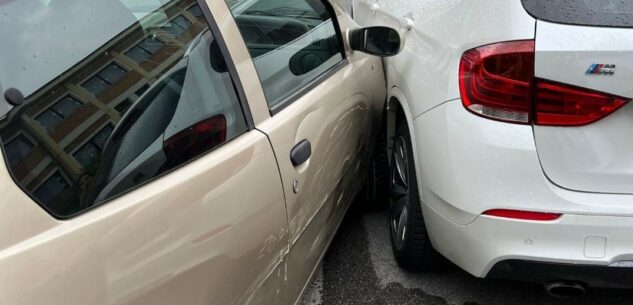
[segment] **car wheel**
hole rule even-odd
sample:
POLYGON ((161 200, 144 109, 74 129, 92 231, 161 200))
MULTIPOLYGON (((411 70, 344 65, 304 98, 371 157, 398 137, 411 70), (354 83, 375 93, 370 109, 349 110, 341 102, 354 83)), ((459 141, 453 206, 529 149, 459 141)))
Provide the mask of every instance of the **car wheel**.
POLYGON ((442 263, 441 255, 433 249, 424 221, 420 201, 412 149, 409 130, 405 120, 400 125, 394 140, 392 155, 391 180, 390 228, 393 253, 398 263, 404 269, 415 271, 429 271, 437 269, 442 263))
POLYGON ((376 148, 369 171, 365 187, 365 206, 367 211, 373 212, 383 210, 387 208, 389 201, 390 176, 391 176, 386 143, 384 135, 381 136, 376 145, 376 148))

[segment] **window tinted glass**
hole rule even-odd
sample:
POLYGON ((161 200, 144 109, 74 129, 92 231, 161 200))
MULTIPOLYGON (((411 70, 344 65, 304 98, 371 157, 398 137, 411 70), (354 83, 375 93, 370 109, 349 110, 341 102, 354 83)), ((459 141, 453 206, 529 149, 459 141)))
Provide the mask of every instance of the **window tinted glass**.
POLYGON ((15 138, 11 140, 6 144, 5 151, 10 162, 10 165, 13 166, 22 161, 26 156, 30 154, 34 146, 34 144, 23 135, 21 134, 15 138))
POLYGON ((58 125, 58 124, 62 122, 64 118, 59 114, 53 110, 52 109, 48 109, 43 112, 43 113, 36 117, 36 119, 41 126, 45 128, 48 132, 52 132, 58 125))
POLYGON ((66 96, 52 106, 45 110, 40 114, 36 118, 37 122, 44 128, 49 132, 53 132, 56 127, 67 118, 69 117, 82 107, 83 104, 76 99, 70 96, 66 96))
POLYGON ((69 188, 69 184, 65 178, 58 172, 56 172, 35 190, 34 196, 40 198, 46 204, 53 205, 69 188))
POLYGON ((256 68, 270 107, 274 109, 278 105, 304 87, 316 78, 339 63, 343 60, 340 44, 332 17, 321 0, 249 0, 243 1, 227 0, 253 59, 256 68))
POLYGON ((633 1, 611 0, 571 0, 567 1, 553 0, 523 0, 523 4, 527 11, 536 18, 548 21, 561 23, 581 25, 621 27, 633 27, 633 1))
POLYGON ((64 98, 59 102, 53 106, 53 110, 58 113, 64 117, 68 117, 77 111, 82 105, 81 103, 74 98, 73 98, 69 96, 64 98))
POLYGON ((195 0, 21 0, 0 2, 0 39, 14 43, 0 45, 0 81, 4 88, 16 87, 26 98, 22 105, 14 107, 0 122, 0 137, 11 173, 16 182, 45 208, 57 217, 67 217, 94 206, 166 173, 203 154, 246 131, 247 127, 232 81, 217 45, 195 0), (87 14, 92 22, 86 23, 87 14))

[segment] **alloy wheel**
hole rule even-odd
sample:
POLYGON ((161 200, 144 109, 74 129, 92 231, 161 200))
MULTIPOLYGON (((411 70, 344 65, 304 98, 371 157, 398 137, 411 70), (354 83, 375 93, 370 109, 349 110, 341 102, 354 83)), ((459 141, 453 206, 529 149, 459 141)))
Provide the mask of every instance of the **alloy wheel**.
POLYGON ((394 141, 392 174, 391 181, 392 198, 391 215, 391 231, 393 240, 395 245, 398 249, 402 249, 407 236, 408 212, 409 190, 409 172, 408 151, 405 139, 401 136, 394 141))

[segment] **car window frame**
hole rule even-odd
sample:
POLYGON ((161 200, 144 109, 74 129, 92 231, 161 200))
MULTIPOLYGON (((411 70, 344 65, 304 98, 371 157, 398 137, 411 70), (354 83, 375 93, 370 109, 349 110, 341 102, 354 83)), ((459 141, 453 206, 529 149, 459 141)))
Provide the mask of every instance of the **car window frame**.
MULTIPOLYGON (((246 130, 239 135, 226 141, 202 154, 191 159, 181 164, 172 170, 156 176, 149 180, 117 194, 89 207, 68 215, 58 215, 49 208, 46 204, 35 198, 34 192, 29 191, 16 179, 8 160, 5 145, 0 145, 0 150, 3 155, 3 160, 7 173, 16 187, 43 210, 54 219, 61 221, 66 221, 79 217, 104 206, 116 200, 150 184, 167 175, 174 174, 189 164, 203 157, 215 152, 219 148, 241 137, 255 129, 254 122, 243 85, 242 86, 236 66, 230 53, 219 26, 205 0, 196 0, 195 2, 200 8, 203 13, 204 18, 214 39, 218 44, 222 56, 226 63, 233 89, 237 97, 246 125, 246 130)), ((59 168, 51 171, 42 182, 42 186, 51 177, 59 172, 59 168)), ((63 173, 58 173, 68 182, 68 178, 63 176, 63 173)), ((3 116, 4 120, 9 114, 9 112, 3 116)), ((18 138, 15 135, 11 140, 18 138)))
MULTIPOLYGON (((340 25, 336 11, 332 4, 329 0, 319 0, 325 7, 327 11, 331 16, 332 23, 333 24, 340 50, 339 52, 342 58, 340 61, 317 76, 299 88, 287 97, 281 100, 271 107, 267 100, 265 103, 271 117, 273 117, 291 105, 328 79, 350 63, 349 61, 344 37, 340 25)), ((246 45, 246 41, 240 29, 240 35, 243 43, 246 45)), ((262 89, 264 88, 258 73, 257 78, 262 89)), ((234 23, 238 23, 231 11, 231 17, 234 23)), ((249 56, 254 65, 254 59, 249 51, 249 56)))
POLYGON ((205 0, 196 0, 196 1, 201 9, 207 23, 214 38, 217 42, 221 53, 226 62, 229 74, 240 104, 242 112, 246 120, 247 132, 255 129, 254 121, 251 110, 248 104, 248 100, 235 63, 231 55, 226 42, 222 34, 222 32, 205 0))

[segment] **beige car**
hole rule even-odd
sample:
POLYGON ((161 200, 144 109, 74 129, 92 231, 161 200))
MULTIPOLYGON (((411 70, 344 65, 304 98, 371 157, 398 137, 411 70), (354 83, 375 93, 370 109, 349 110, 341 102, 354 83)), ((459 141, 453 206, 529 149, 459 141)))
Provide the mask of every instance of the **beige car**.
POLYGON ((380 56, 396 55, 401 45, 398 33, 386 28, 358 29, 350 17, 334 4, 319 0, 56 0, 0 0, 0 137, 4 162, 0 162, 0 305, 56 305, 297 304, 351 202, 376 175, 371 167, 386 96, 386 85, 380 56))

